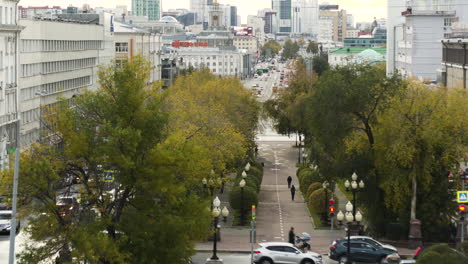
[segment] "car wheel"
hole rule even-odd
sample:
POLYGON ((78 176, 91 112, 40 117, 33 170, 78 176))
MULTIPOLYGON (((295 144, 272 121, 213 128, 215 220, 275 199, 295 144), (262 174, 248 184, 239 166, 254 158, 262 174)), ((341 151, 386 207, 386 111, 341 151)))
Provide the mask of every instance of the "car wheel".
POLYGON ((386 256, 384 256, 380 259, 379 264, 388 264, 388 261, 386 260, 386 256))
POLYGON ((315 264, 312 260, 306 259, 308 260, 304 260, 301 264, 315 264))
POLYGON ((347 264, 347 256, 344 255, 340 257, 338 263, 341 264, 347 264))
POLYGON ((261 264, 273 264, 273 261, 269 259, 265 258, 261 260, 260 263, 261 264))

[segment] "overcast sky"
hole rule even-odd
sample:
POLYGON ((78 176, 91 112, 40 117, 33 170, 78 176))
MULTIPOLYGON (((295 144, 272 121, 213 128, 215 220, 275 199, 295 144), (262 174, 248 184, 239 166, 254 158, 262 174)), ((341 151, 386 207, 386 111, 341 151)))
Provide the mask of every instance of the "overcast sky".
MULTIPOLYGON (((372 21, 374 17, 381 18, 386 16, 386 6, 387 0, 319 0, 319 3, 327 2, 331 4, 339 4, 341 8, 346 9, 347 11, 355 16, 355 22, 364 21, 372 21)), ((20 0, 19 5, 27 6, 29 5, 34 6, 57 5, 63 7, 63 8, 69 5, 72 5, 81 7, 84 3, 88 3, 93 7, 99 6, 108 7, 115 7, 115 5, 126 4, 130 11, 131 7, 131 0, 20 0)), ((247 15, 256 15, 258 9, 267 8, 271 8, 271 0, 218 0, 219 3, 235 5, 238 7, 238 11, 242 17, 242 23, 245 23, 247 15)), ((190 0, 162 0, 162 6, 163 10, 178 8, 189 8, 190 0)))

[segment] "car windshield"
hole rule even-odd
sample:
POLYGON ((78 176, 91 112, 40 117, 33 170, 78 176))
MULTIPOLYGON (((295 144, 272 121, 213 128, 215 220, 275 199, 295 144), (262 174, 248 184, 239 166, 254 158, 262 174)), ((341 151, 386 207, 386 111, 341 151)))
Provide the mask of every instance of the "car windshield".
POLYGON ((359 239, 362 240, 368 243, 374 247, 378 249, 382 248, 382 246, 377 242, 373 240, 367 239, 359 239))
POLYGON ((72 204, 72 198, 59 198, 57 202, 57 204, 72 204))
POLYGON ((0 213, 0 220, 10 220, 11 218, 11 214, 6 213, 2 213, 1 215, 0 213))

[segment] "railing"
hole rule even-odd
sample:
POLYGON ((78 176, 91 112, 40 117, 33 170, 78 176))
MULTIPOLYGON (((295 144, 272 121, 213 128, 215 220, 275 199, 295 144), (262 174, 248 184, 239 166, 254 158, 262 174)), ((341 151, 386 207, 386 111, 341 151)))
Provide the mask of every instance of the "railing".
POLYGON ((15 122, 17 120, 18 114, 16 113, 11 113, 4 115, 0 116, 0 126, 10 123, 15 122))

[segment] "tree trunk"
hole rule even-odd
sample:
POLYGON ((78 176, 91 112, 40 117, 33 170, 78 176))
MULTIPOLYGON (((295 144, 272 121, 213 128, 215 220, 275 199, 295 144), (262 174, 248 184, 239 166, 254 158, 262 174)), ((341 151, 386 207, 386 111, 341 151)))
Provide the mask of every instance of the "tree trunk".
POLYGON ((416 218, 416 212, 417 194, 417 178, 415 173, 412 178, 412 190, 411 207, 410 216, 410 220, 415 220, 416 218))

